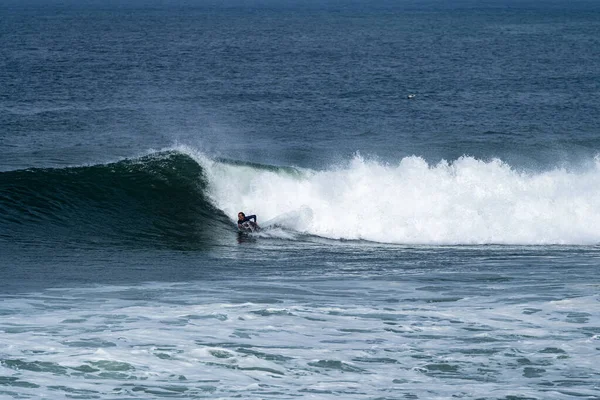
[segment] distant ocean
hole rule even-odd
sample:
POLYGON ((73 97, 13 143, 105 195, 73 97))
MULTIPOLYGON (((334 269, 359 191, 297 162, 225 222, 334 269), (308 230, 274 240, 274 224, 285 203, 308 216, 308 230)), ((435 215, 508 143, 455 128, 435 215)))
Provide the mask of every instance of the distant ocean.
POLYGON ((5 399, 503 399, 600 399, 600 3, 593 1, 439 1, 435 0, 315 1, 236 0, 200 1, 6 0, 0 7, 0 398, 5 399), (238 211, 256 215, 262 231, 252 234, 238 233, 235 222, 238 211))

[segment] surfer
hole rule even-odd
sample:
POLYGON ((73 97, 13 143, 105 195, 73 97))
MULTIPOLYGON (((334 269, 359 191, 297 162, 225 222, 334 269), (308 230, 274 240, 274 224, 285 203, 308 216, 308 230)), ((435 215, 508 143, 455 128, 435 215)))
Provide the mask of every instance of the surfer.
POLYGON ((256 222, 256 215, 252 215, 246 216, 243 212, 239 212, 238 215, 238 219, 237 223, 238 225, 238 229, 242 230, 243 231, 253 231, 258 230, 258 226, 256 222), (250 221, 253 219, 255 221, 250 221))

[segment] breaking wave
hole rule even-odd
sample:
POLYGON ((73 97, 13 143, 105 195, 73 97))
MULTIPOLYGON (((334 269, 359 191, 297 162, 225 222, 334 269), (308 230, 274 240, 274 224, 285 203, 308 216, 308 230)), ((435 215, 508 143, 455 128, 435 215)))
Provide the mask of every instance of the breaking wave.
POLYGON ((27 169, 0 173, 0 239, 15 241, 71 241, 96 244, 148 244, 187 248, 206 243, 235 232, 234 218, 239 210, 257 214, 261 225, 268 230, 297 234, 347 240, 363 240, 386 243, 413 244, 594 244, 600 242, 600 160, 585 170, 573 171, 562 168, 539 172, 518 171, 499 160, 484 161, 468 157, 432 165, 418 157, 407 157, 393 165, 357 156, 345 164, 324 170, 315 170, 264 165, 212 158, 187 147, 178 147, 138 158, 106 164, 58 169, 27 169))

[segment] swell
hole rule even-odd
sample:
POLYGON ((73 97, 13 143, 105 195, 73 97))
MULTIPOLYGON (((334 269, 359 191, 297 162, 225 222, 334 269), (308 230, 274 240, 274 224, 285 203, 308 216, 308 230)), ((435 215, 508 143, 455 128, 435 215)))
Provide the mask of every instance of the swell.
POLYGON ((212 205, 206 197, 206 180, 201 165, 188 155, 173 150, 107 164, 57 169, 31 169, 0 172, 0 238, 11 242, 46 243, 66 242, 76 245, 100 245, 163 246, 179 248, 193 248, 209 244, 219 231, 230 229, 230 222, 226 216, 212 205))

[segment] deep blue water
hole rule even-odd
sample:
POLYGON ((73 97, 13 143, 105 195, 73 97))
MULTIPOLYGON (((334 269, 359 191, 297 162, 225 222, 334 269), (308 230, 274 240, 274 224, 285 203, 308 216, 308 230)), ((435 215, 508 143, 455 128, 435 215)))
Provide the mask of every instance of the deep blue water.
POLYGON ((0 398, 353 398, 594 399, 599 397, 600 325, 599 299, 600 187, 600 8, 596 2, 439 1, 253 1, 99 2, 7 0, 0 9, 0 398), (240 209, 258 216, 261 233, 238 234, 233 220, 240 209))
POLYGON ((593 157, 598 146, 598 40, 599 36, 598 9, 517 9, 497 7, 435 10, 432 6, 414 10, 397 7, 335 7, 331 9, 270 7, 115 7, 98 5, 87 7, 7 7, 2 24, 2 126, 7 128, 1 143, 8 153, 3 159, 2 168, 76 164, 132 156, 151 147, 169 146, 176 140, 238 159, 280 164, 324 167, 357 151, 394 161, 414 153, 433 162, 470 155, 480 158, 498 157, 523 166, 549 166, 593 157), (416 94, 415 101, 407 101, 408 94, 416 94))

